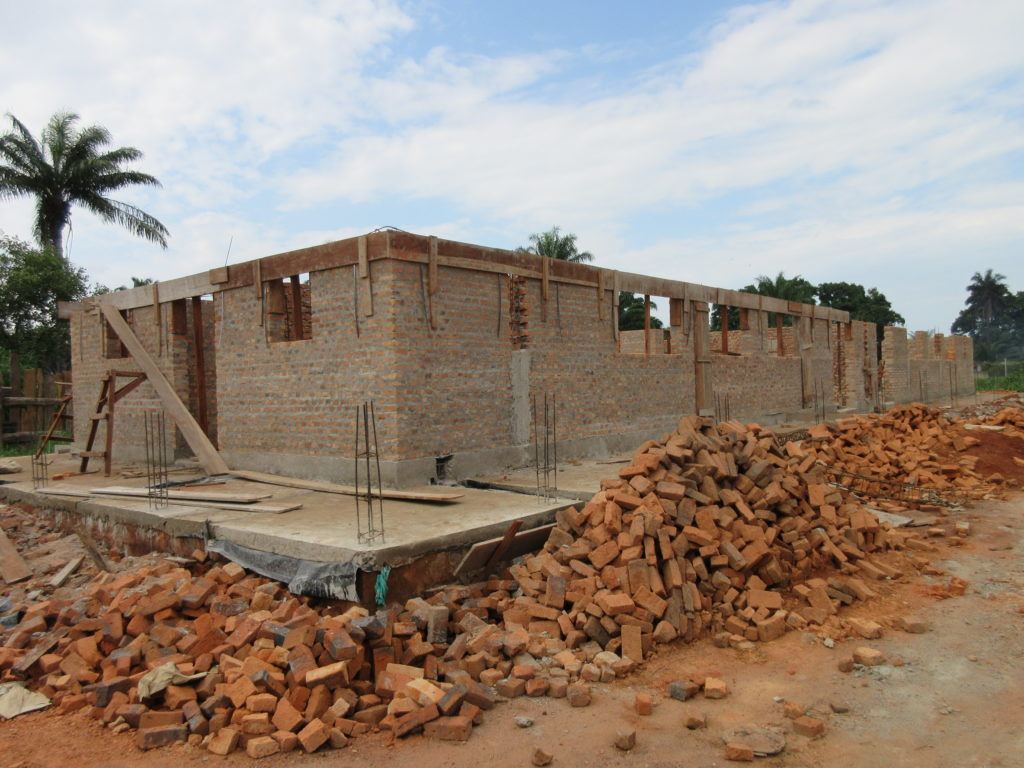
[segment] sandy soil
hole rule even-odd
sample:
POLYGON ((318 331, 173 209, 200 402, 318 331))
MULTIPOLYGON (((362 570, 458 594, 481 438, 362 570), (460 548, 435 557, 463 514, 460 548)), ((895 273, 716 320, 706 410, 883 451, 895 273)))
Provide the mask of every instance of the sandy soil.
MULTIPOLYGON (((527 766, 537 745, 554 754, 554 766, 725 766, 721 734, 741 724, 775 725, 787 732, 787 748, 781 755, 756 761, 764 766, 925 766, 929 767, 1024 766, 1024 495, 1009 501, 982 503, 963 514, 974 528, 965 542, 939 540, 929 557, 940 574, 911 574, 882 587, 879 599, 852 608, 845 615, 871 617, 887 627, 883 639, 872 641, 838 639, 830 650, 817 635, 796 632, 747 652, 716 648, 709 642, 663 648, 636 676, 595 688, 595 703, 587 709, 571 709, 564 700, 519 699, 492 710, 467 744, 439 743, 415 735, 395 745, 383 734, 357 740, 347 749, 311 757, 294 753, 261 760, 269 768, 302 764, 383 767, 396 761, 427 766, 527 766), (714 673, 726 679, 732 692, 725 700, 678 702, 664 696, 667 682, 693 672, 714 673), (827 721, 827 733, 815 741, 794 734, 778 699, 797 701, 827 721), (858 645, 871 645, 902 662, 843 674, 836 665, 858 645), (952 575, 970 583, 965 596, 939 600, 927 587, 947 583, 952 575), (925 618, 933 627, 926 635, 909 635, 890 627, 898 616, 925 618), (635 692, 651 692, 657 703, 652 717, 637 717, 631 709, 635 692), (637 747, 627 754, 611 745, 619 728, 637 729, 637 747), (688 732, 681 723, 692 710, 707 713, 708 729, 688 732), (512 720, 519 713, 534 719, 533 727, 520 730, 512 720), (848 707, 847 713, 835 714, 832 706, 848 707)), ((45 711, 0 724, 0 766, 120 766, 249 765, 244 753, 222 758, 185 745, 139 753, 131 735, 114 735, 83 714, 63 718, 45 711)))

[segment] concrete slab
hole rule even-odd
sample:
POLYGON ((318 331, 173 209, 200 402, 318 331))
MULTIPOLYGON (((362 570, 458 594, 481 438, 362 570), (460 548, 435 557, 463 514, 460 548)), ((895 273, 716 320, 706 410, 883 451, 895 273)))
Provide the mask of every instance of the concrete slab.
MULTIPOLYGON (((0 477, 0 498, 48 507, 157 531, 170 536, 202 538, 206 534, 258 550, 312 561, 327 562, 354 561, 362 570, 374 570, 385 564, 395 567, 428 553, 467 547, 479 541, 501 535, 512 521, 522 519, 524 530, 551 522, 556 510, 566 505, 566 500, 544 501, 520 493, 467 488, 461 501, 446 505, 384 500, 385 537, 369 544, 358 541, 355 497, 280 487, 235 479, 213 486, 209 490, 232 492, 258 491, 272 495, 265 503, 300 501, 302 508, 279 514, 249 513, 244 506, 229 510, 174 505, 152 509, 146 499, 94 497, 80 499, 64 496, 47 496, 45 487, 34 489, 27 457, 18 461, 25 469, 17 474, 0 477)), ((111 484, 145 488, 145 478, 130 477, 134 472, 121 470, 108 479, 101 474, 73 475, 49 483, 48 487, 83 491, 111 484)), ((73 472, 78 468, 75 458, 55 455, 48 470, 51 477, 73 472)), ((187 479, 189 474, 172 474, 172 480, 187 479)))

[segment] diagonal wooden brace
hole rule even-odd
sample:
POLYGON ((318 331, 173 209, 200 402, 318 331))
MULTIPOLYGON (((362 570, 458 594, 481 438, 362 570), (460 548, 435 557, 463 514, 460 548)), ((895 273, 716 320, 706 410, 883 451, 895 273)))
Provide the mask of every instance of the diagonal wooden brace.
POLYGON ((146 375, 165 408, 178 427, 186 441, 196 455, 207 472, 212 475, 229 473, 229 468, 226 463, 186 407, 153 359, 116 308, 108 303, 100 302, 100 308, 107 322, 117 335, 139 367, 146 375))

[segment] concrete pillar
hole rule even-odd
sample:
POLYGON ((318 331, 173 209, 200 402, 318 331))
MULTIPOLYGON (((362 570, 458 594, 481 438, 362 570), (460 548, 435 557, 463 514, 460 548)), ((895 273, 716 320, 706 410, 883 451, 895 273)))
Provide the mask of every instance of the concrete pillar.
POLYGON ((510 370, 512 394, 512 431, 513 445, 524 445, 529 443, 531 438, 530 385, 531 351, 526 349, 512 351, 510 361, 510 370))

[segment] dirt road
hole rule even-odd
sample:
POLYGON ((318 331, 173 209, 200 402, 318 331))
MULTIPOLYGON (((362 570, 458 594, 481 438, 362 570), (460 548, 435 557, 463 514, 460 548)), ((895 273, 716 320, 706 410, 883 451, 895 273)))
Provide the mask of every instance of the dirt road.
MULTIPOLYGON (((729 728, 745 724, 778 726, 786 732, 787 746, 781 755, 756 761, 765 766, 947 767, 1024 765, 1024 495, 1012 501, 982 503, 964 514, 974 528, 962 545, 936 539, 936 551, 927 555, 941 575, 914 574, 882 587, 879 599, 855 607, 842 615, 870 617, 887 627, 881 640, 838 640, 830 650, 819 636, 796 632, 748 651, 715 648, 709 641, 661 649, 640 673, 611 684, 596 686, 593 706, 572 710, 564 700, 521 698, 492 710, 467 744, 440 743, 416 735, 394 745, 382 734, 356 740, 344 750, 309 756, 293 753, 260 760, 266 767, 307 765, 380 767, 400 764, 462 768, 528 766, 535 746, 554 754, 553 766, 726 766, 721 735, 729 728), (666 698, 666 683, 694 672, 713 673, 726 679, 732 692, 724 700, 679 702, 666 698), (825 736, 812 740, 793 733, 780 701, 795 701, 828 722, 825 736), (879 648, 893 663, 843 674, 837 663, 861 644, 879 648), (969 582, 966 595, 939 600, 928 587, 946 583, 952 575, 969 582), (927 619, 932 630, 916 636, 890 628, 901 615, 927 619), (620 752, 611 744, 619 728, 636 728, 638 745, 629 753, 620 752), (652 693, 657 703, 652 716, 639 718, 632 710, 636 692, 652 693), (682 726, 686 715, 695 711, 706 713, 709 727, 693 732, 682 726), (519 713, 534 719, 534 726, 521 730, 513 721, 519 713)), ((252 761, 240 753, 224 759, 185 744, 140 754, 131 735, 115 735, 81 713, 64 718, 44 712, 0 724, 0 766, 126 766, 249 765, 252 761)))

